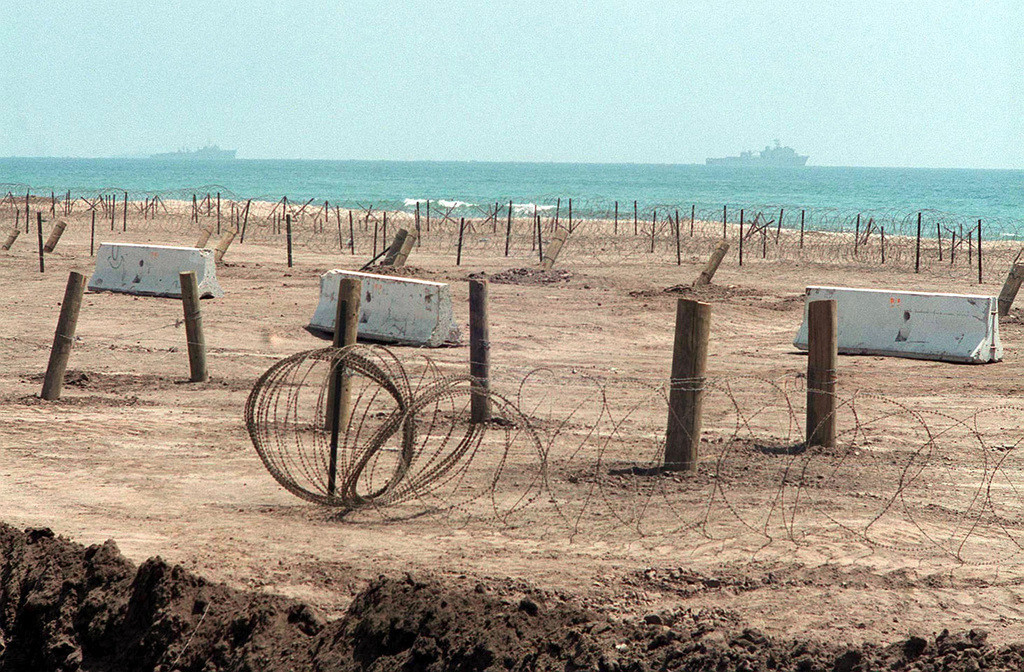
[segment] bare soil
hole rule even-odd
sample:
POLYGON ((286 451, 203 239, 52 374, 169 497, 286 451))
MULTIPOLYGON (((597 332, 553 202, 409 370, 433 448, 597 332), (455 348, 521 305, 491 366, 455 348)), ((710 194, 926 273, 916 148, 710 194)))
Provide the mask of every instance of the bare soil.
MULTIPOLYGON (((1020 555, 1021 504, 1016 495, 1024 470, 1016 460, 1024 419, 1015 405, 1024 387, 1019 345, 1024 329, 1017 313, 1003 324, 1004 362, 976 367, 881 357, 841 357, 841 394, 868 393, 905 410, 867 422, 844 414, 841 426, 871 425, 846 443, 849 453, 820 456, 821 471, 807 471, 800 492, 813 494, 814 514, 795 506, 793 534, 749 535, 783 493, 776 476, 793 458, 783 450, 795 435, 779 400, 763 405, 775 415, 748 413, 750 427, 766 427, 759 441, 736 442, 726 396, 709 397, 701 480, 647 476, 643 450, 663 431, 664 408, 652 406, 622 425, 597 468, 580 446, 589 427, 604 427, 600 409, 643 408, 647 398, 616 380, 664 382, 669 370, 676 298, 689 296, 714 303, 709 376, 798 382, 807 361, 790 344, 801 319, 803 287, 816 284, 996 294, 1001 286, 994 270, 983 285, 937 273, 899 273, 874 265, 725 261, 709 290, 687 290, 704 262, 693 253, 680 265, 635 256, 613 263, 567 252, 557 283, 542 282, 536 270, 509 272, 532 261, 465 252, 460 269, 442 246, 414 250, 409 275, 450 282, 458 320, 467 323, 468 273, 488 273, 494 386, 551 431, 550 480, 560 511, 539 502, 511 525, 413 511, 345 516, 305 503, 281 488, 256 456, 241 416, 252 383, 276 360, 325 343, 305 329, 317 302, 320 271, 359 267, 369 257, 295 249, 295 267, 286 267, 283 242, 235 243, 217 272, 226 297, 202 302, 212 380, 190 384, 180 301, 106 293, 86 294, 62 399, 48 404, 38 398, 68 271, 92 272, 87 227, 71 227, 40 274, 31 237, 23 235, 0 259, 0 517, 15 529, 47 528, 90 549, 65 544, 45 533, 2 528, 3 592, 0 596, 0 669, 32 669, 25 655, 49 656, 37 669, 75 669, 76 659, 95 661, 90 669, 174 669, 193 669, 289 669, 356 669, 399 669, 484 669, 485 665, 582 669, 912 669, 1011 669, 1019 664, 1013 642, 1024 641, 1024 567, 1020 555), (893 454, 921 454, 920 424, 938 428, 981 411, 980 420, 941 435, 943 450, 914 483, 916 500, 904 497, 864 533, 863 519, 853 533, 828 523, 892 495, 901 472, 890 467, 893 454), (654 503, 642 513, 651 535, 610 520, 636 510, 638 486, 672 494, 673 512, 707 509, 710 492, 725 493, 732 514, 710 521, 718 534, 670 533, 654 503), (992 511, 974 518, 973 536, 962 535, 967 494, 977 491, 978 471, 999 453, 1006 478, 992 511), (966 541, 959 558, 920 542, 921 530, 966 541), (585 496, 600 501, 602 512, 575 517, 585 496), (728 470, 713 466, 727 444, 738 459, 728 470), (594 379, 610 390, 599 404, 594 379)), ((405 358, 430 357, 443 372, 465 372, 467 347, 431 351, 397 350, 405 358)), ((189 245, 194 235, 129 230, 104 239, 189 245)), ((733 387, 740 408, 755 411, 761 398, 733 387)))

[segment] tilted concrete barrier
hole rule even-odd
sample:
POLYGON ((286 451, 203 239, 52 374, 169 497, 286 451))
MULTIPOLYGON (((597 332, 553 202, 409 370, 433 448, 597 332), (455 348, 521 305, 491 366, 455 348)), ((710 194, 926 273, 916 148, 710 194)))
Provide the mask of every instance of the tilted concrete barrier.
POLYGON ((179 273, 185 271, 195 271, 201 297, 222 297, 223 291, 217 282, 214 251, 194 248, 110 243, 102 243, 97 253, 94 273, 89 281, 88 288, 93 291, 109 291, 143 295, 181 298, 179 273))
POLYGON ((458 343, 461 339, 460 331, 454 320, 449 287, 445 284, 414 279, 332 269, 321 276, 319 302, 309 326, 318 331, 333 333, 336 315, 338 294, 342 278, 354 278, 362 281, 358 334, 360 338, 381 342, 432 347, 458 343))
POLYGON ((808 343, 807 303, 816 300, 836 299, 838 315, 838 348, 840 353, 882 355, 965 363, 984 363, 1002 360, 1003 350, 1000 340, 996 297, 980 295, 967 295, 830 287, 807 287, 804 320, 794 341, 796 348, 807 350, 808 343))

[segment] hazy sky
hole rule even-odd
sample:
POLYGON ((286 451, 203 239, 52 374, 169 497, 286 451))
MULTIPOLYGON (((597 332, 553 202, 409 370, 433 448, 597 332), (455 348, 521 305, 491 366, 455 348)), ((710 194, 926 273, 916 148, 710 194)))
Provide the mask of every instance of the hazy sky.
POLYGON ((107 156, 165 151, 212 142, 238 151, 239 158, 288 158, 692 163, 766 145, 776 138, 811 156, 810 164, 888 166, 1024 168, 1024 0, 681 0, 560 2, 556 0, 357 1, 247 0, 6 0, 0 18, 0 156, 107 156))

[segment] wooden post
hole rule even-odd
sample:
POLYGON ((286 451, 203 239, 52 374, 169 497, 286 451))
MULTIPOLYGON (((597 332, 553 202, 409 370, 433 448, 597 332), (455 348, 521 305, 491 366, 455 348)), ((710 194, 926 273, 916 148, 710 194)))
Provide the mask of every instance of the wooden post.
POLYGON ((95 232, 95 227, 96 213, 93 209, 91 219, 90 244, 90 256, 94 256, 95 232))
POLYGON ((67 224, 64 220, 58 220, 54 225, 50 233, 44 246, 44 252, 48 253, 52 253, 59 241, 66 228, 67 224))
POLYGON ((655 249, 656 217, 657 213, 655 208, 652 215, 651 238, 650 249, 650 253, 654 253, 655 249))
POLYGON ((127 224, 128 202, 128 193, 126 192, 124 193, 123 208, 123 232, 127 232, 127 224))
POLYGON ((836 410, 835 388, 836 384, 838 319, 836 300, 811 301, 808 305, 808 342, 806 434, 807 446, 834 447, 836 432, 835 414, 836 410))
POLYGON ((568 236, 568 230, 560 228, 553 235, 548 247, 547 253, 542 256, 542 261, 541 266, 542 270, 551 270, 568 236))
POLYGON ((511 199, 509 202, 509 208, 507 218, 506 234, 505 243, 505 251, 504 256, 508 257, 509 255, 510 238, 512 227, 512 215, 513 203, 511 199))
POLYGON ((860 227, 861 215, 859 212, 856 218, 855 230, 854 249, 854 257, 856 257, 858 253, 859 241, 859 233, 860 227))
POLYGON ((205 339, 203 330, 197 279, 194 271, 179 272, 179 278, 184 314, 190 373, 190 382, 204 382, 208 380, 208 374, 206 362, 205 339))
MULTIPOLYGON (((331 385, 328 389, 328 396, 325 414, 326 427, 330 433, 330 450, 328 472, 328 496, 336 495, 337 455, 341 426, 347 427, 350 422, 351 410, 351 380, 345 373, 342 366, 334 366, 332 372, 331 385)), ((332 347, 341 348, 356 344, 358 335, 358 324, 361 296, 361 283, 359 279, 347 278, 341 280, 338 293, 332 347)))
POLYGON ((458 240, 457 257, 457 266, 461 265, 462 248, 463 244, 464 228, 465 219, 460 217, 459 236, 458 240))
POLYGON ((208 242, 213 232, 209 225, 205 225, 201 227, 199 237, 194 247, 199 248, 204 248, 208 242))
POLYGON ((977 226, 978 237, 977 244, 978 270, 978 283, 983 284, 982 250, 982 220, 979 218, 977 226))
POLYGON ((349 223, 350 237, 350 251, 351 255, 355 256, 354 231, 354 227, 353 214, 350 209, 348 212, 349 223))
POLYGON ((801 218, 800 233, 799 246, 801 250, 804 246, 804 241, 805 219, 805 211, 801 209, 801 218))
POLYGON ((695 204, 692 204, 691 209, 690 233, 690 237, 694 236, 695 212, 695 204))
MULTIPOLYGON (((716 245, 707 264, 695 282, 695 285, 700 286, 709 285, 729 248, 729 243, 725 241, 719 241, 716 245)), ((742 248, 742 237, 740 243, 742 248)))
POLYGON ((885 231, 883 226, 880 231, 881 241, 881 263, 884 264, 885 262, 885 231))
POLYGON ((233 241, 235 234, 233 230, 228 229, 221 238, 216 245, 214 253, 215 262, 220 264, 227 250, 233 241))
POLYGON ((921 230, 921 214, 919 211, 917 218, 917 231, 916 244, 915 267, 915 273, 919 273, 920 265, 920 252, 921 230))
POLYGON ((536 215, 536 224, 537 244, 538 252, 541 263, 543 263, 544 257, 543 249, 542 230, 542 225, 540 215, 536 215))
POLYGON ((953 266, 955 262, 955 254, 957 235, 955 230, 951 232, 949 258, 950 256, 950 265, 953 266))
POLYGON ((291 213, 286 214, 287 261, 287 265, 290 269, 293 265, 292 235, 292 224, 291 213))
POLYGON ((72 347, 86 281, 83 274, 73 271, 69 275, 60 312, 41 394, 42 399, 52 401, 60 398, 67 364, 72 347))
POLYGON ((384 209, 383 214, 382 230, 381 243, 382 248, 387 239, 387 211, 384 209))
POLYGON ((409 231, 393 263, 393 267, 401 267, 405 265, 412 250, 418 241, 418 234, 414 231, 409 231))
POLYGON ((560 197, 556 199, 556 210, 554 222, 551 228, 557 228, 559 224, 560 210, 560 197))
POLYGON ((405 229, 399 229, 394 239, 391 244, 387 249, 381 262, 381 266, 394 266, 397 257, 410 233, 405 229))
POLYGON ((638 235, 638 211, 637 202, 638 201, 634 200, 634 236, 638 235))
POLYGON ((217 199, 217 214, 216 231, 219 236, 221 232, 221 195, 218 191, 216 195, 217 199))
POLYGON ((740 212, 739 245, 738 252, 739 266, 742 267, 743 263, 743 250, 745 233, 744 235, 744 211, 742 208, 740 212))
POLYGON ((780 209, 779 220, 778 220, 775 244, 778 245, 780 240, 782 224, 783 223, 784 209, 780 209))
POLYGON ((115 231, 116 207, 116 194, 111 195, 111 206, 110 213, 111 219, 110 223, 112 232, 115 231))
POLYGON ((373 256, 375 257, 377 256, 378 240, 378 226, 377 222, 374 223, 373 242, 373 256))
POLYGON ((243 216, 243 220, 241 228, 240 245, 244 243, 246 228, 247 230, 247 223, 249 214, 249 210, 251 205, 251 199, 247 202, 243 216))
POLYGON ((941 233, 941 227, 939 222, 936 222, 937 239, 938 255, 939 261, 943 260, 942 242, 941 233))
POLYGON ((676 246, 677 266, 681 265, 681 253, 680 230, 680 225, 679 212, 676 208, 675 215, 675 232, 676 246))
POLYGON ((27 235, 30 231, 30 190, 27 190, 25 200, 25 232, 27 235))
POLYGON ((568 230, 571 234, 573 230, 572 205, 572 198, 568 198, 568 230))
POLYGON ((45 272, 44 255, 44 249, 42 233, 42 219, 41 212, 37 211, 37 228, 38 248, 39 268, 41 273, 45 272))
POLYGON ((723 218, 722 222, 723 226, 723 237, 722 235, 723 240, 727 240, 727 206, 723 206, 723 218))
POLYGON ((670 383, 669 408, 665 446, 664 469, 696 472, 698 463, 709 331, 711 318, 711 304, 684 299, 678 299, 670 383))
POLYGON ((617 236, 618 222, 618 203, 619 202, 615 201, 614 206, 614 224, 613 235, 617 236))
POLYGON ((469 290, 470 314, 470 374, 472 378, 471 413, 471 422, 476 423, 484 422, 490 418, 490 400, 489 396, 490 384, 489 374, 490 362, 490 351, 488 313, 488 280, 471 280, 469 290))
POLYGON ((767 253, 767 222, 761 226, 762 248, 762 259, 766 259, 767 253))
POLYGON ((10 250, 10 249, 20 234, 20 228, 16 225, 11 231, 2 246, 2 250, 6 251, 10 250))
POLYGON ((1024 264, 1014 263, 1011 267, 1003 286, 998 297, 998 315, 1003 318, 1008 314, 1018 292, 1024 278, 1024 264))
POLYGON ((429 232, 430 230, 430 199, 426 199, 426 231, 429 232))

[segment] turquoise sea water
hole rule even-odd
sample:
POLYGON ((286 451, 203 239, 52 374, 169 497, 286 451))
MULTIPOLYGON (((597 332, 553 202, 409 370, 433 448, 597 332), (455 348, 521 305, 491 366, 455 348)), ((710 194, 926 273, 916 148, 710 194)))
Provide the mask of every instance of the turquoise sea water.
POLYGON ((512 200, 517 204, 554 204, 557 198, 574 198, 574 209, 582 216, 609 211, 617 200, 624 212, 637 200, 641 209, 671 205, 683 208, 695 203, 699 209, 782 206, 788 209, 834 209, 841 212, 934 210, 1011 226, 1024 219, 1024 170, 914 169, 833 167, 763 168, 692 165, 260 160, 238 160, 226 162, 179 162, 138 159, 114 159, 0 158, 0 183, 4 192, 30 189, 39 194, 59 193, 88 194, 103 190, 127 191, 135 197, 153 193, 221 191, 239 198, 306 200, 328 200, 333 204, 359 204, 410 210, 418 199, 483 205, 512 200))

